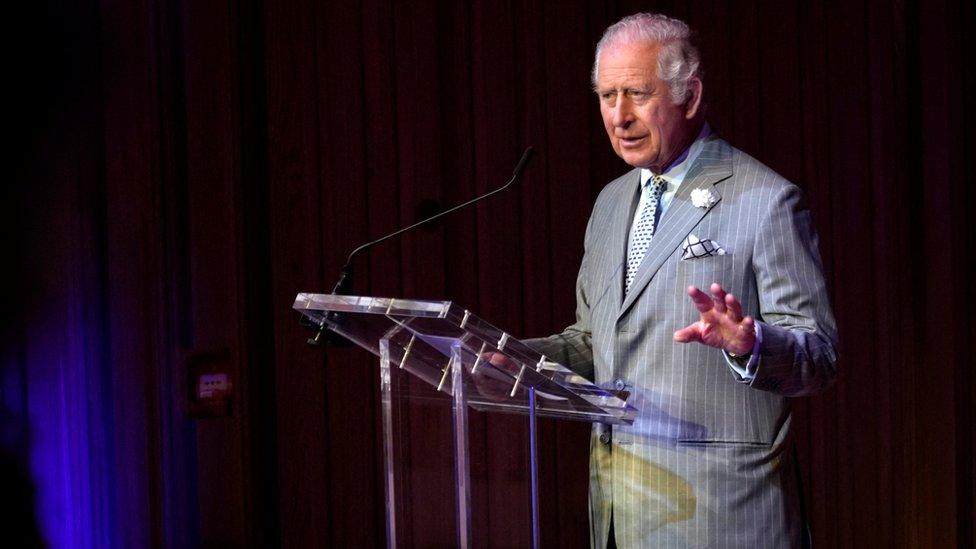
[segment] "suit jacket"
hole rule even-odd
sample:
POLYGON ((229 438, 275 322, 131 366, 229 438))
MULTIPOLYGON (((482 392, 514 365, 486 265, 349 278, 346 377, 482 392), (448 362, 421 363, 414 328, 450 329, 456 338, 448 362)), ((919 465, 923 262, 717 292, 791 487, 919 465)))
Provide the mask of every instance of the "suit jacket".
POLYGON ((799 189, 756 160, 712 134, 663 216, 628 294, 623 292, 628 233, 639 196, 639 170, 633 170, 607 185, 597 200, 586 231, 584 256, 577 280, 577 321, 562 333, 533 343, 540 351, 602 385, 628 390, 639 415, 631 427, 596 426, 591 441, 590 517, 593 546, 605 547, 612 513, 616 541, 619 547, 796 547, 800 533, 799 502, 789 443, 790 397, 820 392, 836 377, 836 332, 809 212, 803 207, 799 189), (695 343, 675 344, 672 332, 698 320, 698 313, 685 292, 690 284, 706 290, 715 281, 739 298, 745 312, 761 323, 762 345, 756 376, 746 384, 729 367, 721 350, 695 343), (683 261, 681 244, 690 233, 719 242, 728 254, 683 261), (720 200, 709 208, 696 207, 690 198, 693 189, 708 188, 720 200))

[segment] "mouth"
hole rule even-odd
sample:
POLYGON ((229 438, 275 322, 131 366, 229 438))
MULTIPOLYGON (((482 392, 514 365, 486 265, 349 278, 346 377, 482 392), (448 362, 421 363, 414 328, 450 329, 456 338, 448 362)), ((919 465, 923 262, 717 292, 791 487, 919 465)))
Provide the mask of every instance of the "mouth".
POLYGON ((618 142, 622 148, 632 148, 640 146, 644 141, 647 137, 645 134, 644 136, 622 137, 618 137, 618 142))

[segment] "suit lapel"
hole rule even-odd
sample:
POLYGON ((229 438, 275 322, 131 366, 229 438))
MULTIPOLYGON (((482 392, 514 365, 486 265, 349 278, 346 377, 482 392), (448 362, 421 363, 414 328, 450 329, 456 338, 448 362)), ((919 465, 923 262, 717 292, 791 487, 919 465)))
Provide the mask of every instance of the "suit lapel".
POLYGON ((608 255, 609 260, 607 264, 613 266, 613 271, 608 279, 609 287, 610 303, 619 305, 623 299, 623 292, 624 274, 626 270, 626 262, 628 241, 632 219, 640 198, 640 170, 634 169, 631 176, 627 176, 627 183, 621 187, 621 196, 617 199, 611 201, 615 208, 610 217, 611 222, 608 255))
POLYGON ((707 143, 682 183, 667 210, 660 220, 659 225, 629 291, 625 296, 618 315, 618 320, 629 310, 664 263, 674 252, 702 219, 715 205, 708 209, 695 207, 691 200, 691 193, 695 189, 708 187, 720 202, 721 194, 715 185, 732 175, 731 150, 728 144, 713 134, 707 143))

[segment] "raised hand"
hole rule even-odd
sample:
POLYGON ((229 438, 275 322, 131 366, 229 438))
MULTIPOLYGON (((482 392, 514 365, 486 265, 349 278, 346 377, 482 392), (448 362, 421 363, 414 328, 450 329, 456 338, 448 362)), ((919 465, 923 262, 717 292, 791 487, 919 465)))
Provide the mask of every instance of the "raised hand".
POLYGON ((756 341, 755 320, 750 316, 743 317, 741 305, 736 297, 728 293, 717 283, 713 283, 710 288, 711 296, 694 286, 688 286, 687 293, 700 313, 700 320, 675 332, 673 337, 676 342, 687 343, 696 341, 712 347, 723 349, 732 354, 740 356, 750 354, 756 341))

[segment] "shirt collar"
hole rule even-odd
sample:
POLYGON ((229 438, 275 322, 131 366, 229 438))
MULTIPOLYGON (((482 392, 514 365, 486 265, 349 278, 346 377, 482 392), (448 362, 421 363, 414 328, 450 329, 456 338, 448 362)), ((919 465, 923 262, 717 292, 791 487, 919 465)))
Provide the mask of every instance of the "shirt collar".
MULTIPOLYGON (((703 149, 705 139, 712 133, 709 125, 706 121, 693 143, 660 175, 667 183, 667 187, 665 192, 673 192, 681 184, 697 157, 703 149)), ((643 168, 641 170, 640 183, 642 188, 654 175, 649 169, 643 168)))

